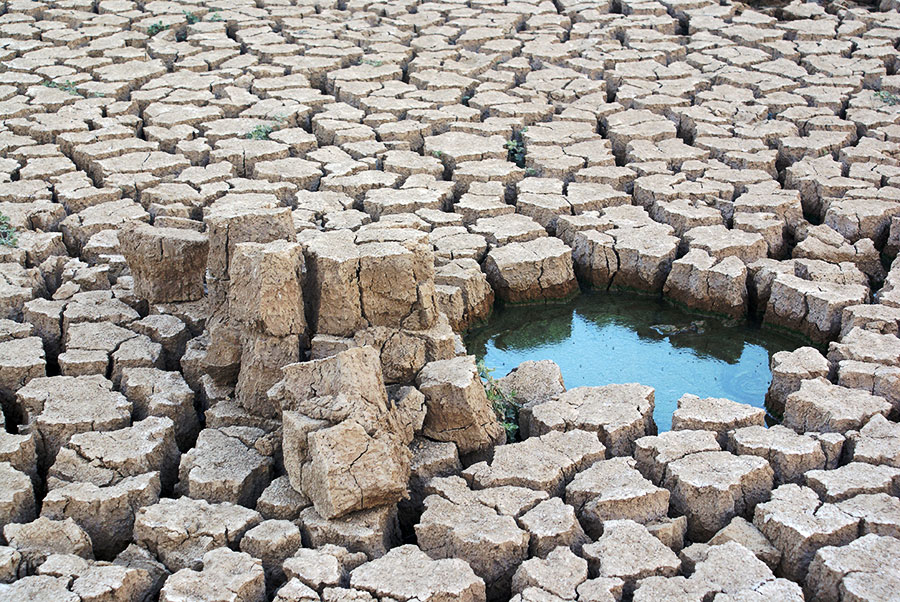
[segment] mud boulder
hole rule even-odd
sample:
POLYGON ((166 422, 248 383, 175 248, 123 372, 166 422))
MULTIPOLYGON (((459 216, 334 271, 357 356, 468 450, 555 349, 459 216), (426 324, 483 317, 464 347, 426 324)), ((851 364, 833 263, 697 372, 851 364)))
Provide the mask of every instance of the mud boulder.
POLYGON ((568 548, 579 554, 583 545, 590 542, 581 525, 572 506, 565 503, 559 498, 554 497, 540 503, 519 518, 519 524, 530 533, 529 551, 532 556, 543 558, 561 546, 568 548))
POLYGON ((163 498, 157 503, 140 508, 136 513, 134 527, 134 542, 150 551, 172 572, 187 568, 196 569, 203 565, 203 555, 216 548, 225 547, 236 548, 244 534, 263 520, 257 512, 228 503, 212 504, 205 501, 183 497, 176 499, 163 498))
POLYGON ((336 518, 351 512, 393 503, 405 496, 409 471, 409 456, 405 449, 400 448, 397 439, 389 434, 382 436, 371 436, 359 423, 349 420, 331 427, 315 431, 308 436, 309 452, 309 462, 304 465, 302 471, 303 491, 309 496, 320 515, 327 519, 336 518))
POLYGON ((324 359, 288 365, 282 369, 284 377, 269 393, 280 399, 283 415, 282 446, 285 468, 292 486, 310 499, 321 517, 326 520, 336 519, 349 513, 398 502, 406 493, 411 454, 407 446, 413 439, 418 422, 409 415, 405 404, 391 405, 384 384, 378 351, 371 347, 355 347, 324 359))
POLYGON ((764 535, 751 523, 741 517, 736 517, 709 540, 709 546, 721 545, 731 541, 737 542, 752 552, 757 558, 765 563, 770 569, 775 570, 781 560, 781 551, 774 547, 764 535))
POLYGON ((321 547, 328 544, 342 547, 354 553, 363 553, 370 558, 379 558, 401 543, 396 506, 380 506, 370 509, 351 513, 332 520, 321 517, 314 507, 307 507, 300 514, 297 520, 303 534, 304 540, 308 540, 313 547, 321 547))
POLYGON ((805 472, 826 467, 827 457, 819 441, 809 435, 802 435, 784 426, 774 425, 768 428, 760 425, 739 428, 728 433, 728 450, 739 455, 753 455, 767 459, 773 469, 776 486, 790 482, 802 484, 805 472))
POLYGON ((93 560, 93 550, 90 536, 71 519, 59 520, 52 520, 45 517, 40 517, 28 523, 10 523, 3 527, 3 535, 9 545, 20 553, 28 573, 32 573, 53 554, 70 554, 89 560, 93 560))
POLYGON ((590 433, 579 429, 565 432, 552 432, 539 436, 531 436, 524 441, 496 447, 491 462, 479 462, 470 466, 463 472, 463 476, 477 489, 505 486, 521 487, 547 492, 553 495, 561 495, 566 485, 578 471, 583 470, 593 463, 604 458, 606 448, 590 433))
POLYGON ((655 393, 653 388, 636 383, 607 385, 600 387, 578 387, 559 394, 549 401, 533 406, 531 416, 531 434, 537 434, 574 429, 596 432, 598 437, 612 456, 632 455, 634 443, 639 438, 657 433, 653 416, 655 393))
POLYGON ((895 562, 900 556, 900 541, 892 537, 886 537, 870 534, 854 541, 845 546, 829 546, 821 548, 810 565, 806 583, 815 600, 823 602, 838 602, 842 600, 859 600, 886 601, 896 596, 897 588, 900 583, 900 572, 897 568, 895 562))
POLYGON ((424 435, 439 441, 453 441, 463 455, 485 450, 503 441, 505 433, 495 416, 479 376, 473 355, 446 360, 432 362, 426 365, 417 377, 417 387, 426 396, 427 412, 424 425, 424 435))
POLYGON ((774 490, 769 501, 759 504, 754 513, 753 523, 782 554, 778 570, 783 576, 797 582, 803 582, 810 564, 818 550, 826 546, 843 546, 858 537, 859 519, 844 512, 836 505, 822 502, 814 490, 789 483, 774 490))
POLYGON ((23 433, 36 433, 40 439, 39 454, 44 466, 51 466, 60 448, 68 443, 72 435, 95 430, 112 430, 129 426, 131 419, 132 404, 120 393, 113 390, 113 383, 100 375, 74 377, 60 376, 35 378, 17 392, 17 402, 28 422, 22 428, 23 433))
POLYGON ((134 278, 135 294, 151 303, 162 303, 198 300, 204 295, 204 277, 209 249, 209 239, 206 235, 188 229, 155 227, 141 222, 132 222, 121 230, 119 234, 121 252, 125 257, 134 278))
POLYGON ((724 447, 726 443, 728 431, 748 426, 765 426, 765 410, 740 403, 724 398, 701 398, 687 393, 680 398, 677 403, 678 407, 673 414, 672 419, 673 430, 706 430, 715 432, 720 445, 724 447))
POLYGON ((501 515, 494 509, 471 499, 458 503, 437 495, 432 495, 425 499, 425 511, 415 530, 419 546, 433 559, 458 558, 465 560, 484 581, 491 597, 500 596, 509 591, 512 576, 522 561, 527 558, 529 537, 527 532, 520 529, 512 516, 501 515))
POLYGON ((798 432, 812 431, 825 433, 830 432, 843 433, 851 429, 858 430, 872 417, 877 414, 886 416, 892 408, 891 404, 882 397, 857 389, 851 389, 835 385, 821 377, 803 381, 799 390, 792 393, 787 397, 784 414, 784 426, 791 428, 798 432))
POLYGON ((425 330, 434 325, 437 319, 437 310, 434 297, 434 258, 430 246, 410 241, 406 243, 390 242, 381 242, 359 245, 359 291, 362 313, 369 325, 418 330, 425 330))
POLYGON ((103 486, 113 485, 125 478, 152 472, 159 472, 162 486, 169 491, 174 483, 180 454, 175 442, 175 433, 173 421, 166 417, 155 417, 151 416, 128 427, 111 431, 93 431, 74 435, 58 454, 48 474, 48 488, 53 489, 57 483, 80 482, 103 486))
POLYGON ((579 586, 588 579, 588 562, 575 554, 567 548, 561 547, 550 552, 544 559, 538 558, 529 559, 522 564, 513 576, 512 589, 513 593, 521 593, 530 588, 536 588, 550 595, 565 599, 572 600, 576 599, 579 586))
POLYGON ((95 555, 108 560, 127 547, 130 541, 136 512, 139 508, 154 504, 159 500, 160 484, 158 473, 146 473, 138 476, 125 478, 114 485, 102 488, 90 483, 70 483, 50 491, 43 501, 41 515, 56 520, 72 519, 90 535, 95 555))
POLYGON ((657 485, 662 485, 666 478, 669 464, 691 454, 710 451, 721 451, 721 447, 718 443, 716 433, 711 431, 695 430, 666 431, 658 435, 642 437, 635 442, 635 454, 636 466, 641 473, 657 485))
POLYGON ((228 502, 252 508, 269 481, 273 462, 272 458, 259 452, 257 448, 262 447, 265 433, 257 428, 235 426, 222 428, 208 428, 201 431, 195 446, 181 457, 179 469, 179 481, 176 491, 195 499, 204 499, 210 502, 228 502))
POLYGON ((595 543, 584 546, 584 556, 588 562, 592 573, 601 577, 623 579, 626 593, 633 591, 636 583, 643 579, 654 576, 674 577, 680 569, 681 562, 673 552, 650 533, 643 525, 629 520, 607 521, 603 534, 595 543))
POLYGON ((734 516, 752 516, 755 505, 768 499, 773 485, 773 471, 766 460, 752 456, 736 456, 726 452, 709 451, 688 455, 669 464, 664 486, 671 491, 672 509, 688 517, 688 535, 695 540, 704 540, 726 525, 734 516))
POLYGON ((0 527, 12 523, 22 523, 32 521, 35 517, 35 496, 31 480, 28 475, 15 469, 7 462, 0 462, 0 527))
POLYGON ((670 494, 668 490, 655 486, 637 470, 635 460, 627 457, 618 457, 607 460, 599 461, 576 475, 566 488, 565 496, 566 502, 575 508, 587 533, 593 537, 602 535, 604 522, 611 520, 631 520, 643 524, 651 523, 665 518, 668 514, 670 494))
POLYGON ((278 337, 305 334, 306 329, 302 285, 305 268, 302 248, 299 244, 281 240, 264 244, 249 242, 236 245, 229 266, 229 313, 232 318, 248 329, 278 337))
POLYGON ((554 396, 566 391, 561 371, 558 365, 551 360, 541 360, 539 361, 527 361, 520 364, 505 376, 497 380, 497 386, 508 395, 512 395, 514 400, 519 406, 519 427, 524 438, 530 434, 531 411, 533 407, 541 403, 549 401, 554 396))
POLYGON ((573 269, 572 252, 559 238, 544 237, 522 243, 511 243, 491 250, 485 260, 484 267, 488 280, 498 296, 505 301, 514 302, 522 302, 564 298, 574 293, 578 288, 573 269))
POLYGON ((179 602, 192 599, 203 600, 210 600, 221 596, 224 591, 232 594, 227 599, 236 602, 263 602, 266 598, 264 569, 260 560, 252 558, 249 554, 233 551, 226 548, 218 548, 205 554, 202 559, 202 570, 196 571, 188 568, 180 570, 168 578, 160 593, 160 602, 179 602))
POLYGON ((772 382, 766 395, 766 405, 777 414, 783 413, 786 400, 790 394, 800 389, 802 381, 820 377, 827 378, 829 371, 829 364, 827 359, 816 349, 812 347, 801 347, 793 351, 781 351, 774 354, 769 365, 772 372, 772 382))
POLYGON ((433 560, 416 546, 406 545, 394 549, 381 558, 363 565, 352 572, 350 583, 351 587, 368 592, 380 597, 389 597, 397 601, 437 602, 448 600, 463 602, 482 602, 486 599, 484 581, 476 575, 465 561, 458 559, 433 560))
POLYGON ((746 315, 748 294, 746 283, 748 272, 745 264, 737 257, 729 256, 719 260, 709 255, 703 249, 692 249, 688 254, 672 263, 672 267, 664 286, 664 295, 688 307, 701 311, 736 318, 746 315))
POLYGON ((875 414, 859 432, 853 432, 849 433, 848 450, 853 462, 865 462, 878 465, 886 465, 900 468, 900 425, 889 420, 880 414, 875 414))

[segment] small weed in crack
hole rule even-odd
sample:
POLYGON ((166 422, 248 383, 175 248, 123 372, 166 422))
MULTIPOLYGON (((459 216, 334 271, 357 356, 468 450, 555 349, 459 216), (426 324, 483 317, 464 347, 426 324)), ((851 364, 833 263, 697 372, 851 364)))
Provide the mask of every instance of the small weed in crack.
POLYGON ((520 405, 514 401, 516 394, 515 390, 504 391, 492 375, 494 369, 486 366, 483 361, 479 361, 477 366, 480 377, 484 380, 483 384, 487 398, 491 403, 494 412, 506 433, 507 442, 511 443, 517 440, 519 429, 519 413, 520 405))

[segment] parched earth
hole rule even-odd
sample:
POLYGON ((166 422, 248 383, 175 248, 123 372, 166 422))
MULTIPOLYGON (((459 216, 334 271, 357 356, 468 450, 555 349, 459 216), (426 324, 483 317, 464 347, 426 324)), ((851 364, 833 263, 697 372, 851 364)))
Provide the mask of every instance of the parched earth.
POLYGON ((873 601, 897 600, 900 576, 900 236, 900 14, 894 0, 877 7, 796 2, 764 13, 727 0, 446 1, 219 0, 203 3, 115 0, 7 1, 0 23, 0 238, 0 311, 0 598, 6 602, 312 602, 873 601), (633 289, 728 318, 757 317, 818 344, 774 355, 768 405, 782 423, 767 428, 763 411, 725 399, 681 398, 669 433, 656 433, 653 389, 636 383, 567 389, 553 362, 526 363, 494 384, 519 403, 520 442, 508 443, 472 356, 466 356, 458 333, 488 316, 495 301, 530 302, 567 297, 581 286, 633 289))

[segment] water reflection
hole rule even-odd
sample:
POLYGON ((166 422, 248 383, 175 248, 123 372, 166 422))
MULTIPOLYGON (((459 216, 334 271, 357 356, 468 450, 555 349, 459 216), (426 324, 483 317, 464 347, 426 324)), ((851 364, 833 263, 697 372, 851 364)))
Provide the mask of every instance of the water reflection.
POLYGON ((551 359, 560 365, 567 387, 603 385, 613 383, 639 382, 656 388, 655 419, 660 431, 669 430, 677 399, 686 392, 705 397, 725 397, 762 408, 771 377, 769 362, 771 354, 781 350, 793 350, 802 344, 794 340, 747 324, 733 325, 687 313, 657 299, 623 294, 585 293, 564 305, 500 307, 486 325, 471 330, 466 337, 466 348, 502 376, 525 360, 551 359))

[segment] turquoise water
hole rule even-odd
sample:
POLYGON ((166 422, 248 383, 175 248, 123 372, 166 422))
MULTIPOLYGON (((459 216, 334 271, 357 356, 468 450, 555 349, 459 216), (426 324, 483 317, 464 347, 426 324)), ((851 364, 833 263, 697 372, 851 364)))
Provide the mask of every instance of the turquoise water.
POLYGON ((466 347, 500 378, 525 360, 551 359, 560 366, 567 388, 636 382, 655 387, 655 417, 660 432, 671 429, 671 417, 682 394, 690 393, 703 397, 722 397, 764 408, 764 398, 771 380, 769 365, 771 355, 780 350, 793 350, 803 344, 794 339, 747 324, 734 325, 688 313, 655 298, 621 294, 590 292, 562 304, 499 307, 486 324, 471 329, 465 336, 466 347))

